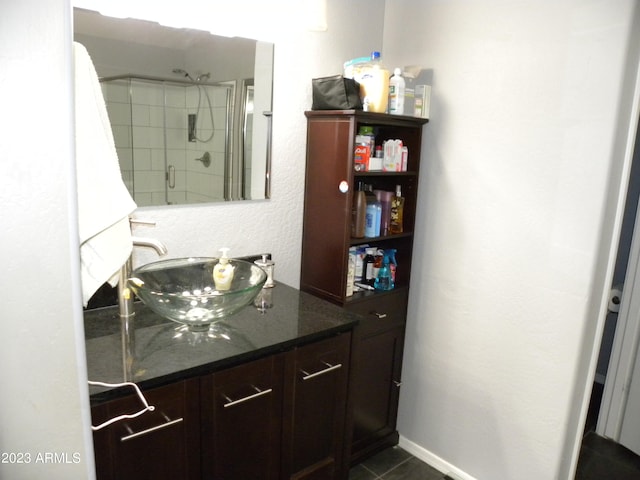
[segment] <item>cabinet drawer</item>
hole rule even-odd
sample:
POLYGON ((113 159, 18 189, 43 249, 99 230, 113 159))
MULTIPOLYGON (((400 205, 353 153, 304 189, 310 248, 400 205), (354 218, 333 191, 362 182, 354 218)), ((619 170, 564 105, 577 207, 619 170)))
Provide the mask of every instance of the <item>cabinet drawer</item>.
POLYGON ((360 336, 365 336, 386 330, 392 327, 404 325, 406 321, 408 294, 408 289, 399 289, 391 293, 385 294, 373 295, 365 300, 355 303, 347 305, 347 309, 363 316, 356 329, 360 336))
MULTIPOLYGON (((197 380, 192 379, 149 390, 144 392, 145 397, 154 410, 137 417, 117 422, 94 433, 97 474, 97 479, 122 480, 143 478, 166 479, 176 478, 191 479, 200 478, 200 465, 198 453, 199 441, 199 390, 197 380), (149 457, 149 452, 153 452, 153 456, 149 457)), ((92 408, 93 424, 101 423, 113 417, 138 411, 140 407, 140 400, 134 395, 112 401, 92 408)))

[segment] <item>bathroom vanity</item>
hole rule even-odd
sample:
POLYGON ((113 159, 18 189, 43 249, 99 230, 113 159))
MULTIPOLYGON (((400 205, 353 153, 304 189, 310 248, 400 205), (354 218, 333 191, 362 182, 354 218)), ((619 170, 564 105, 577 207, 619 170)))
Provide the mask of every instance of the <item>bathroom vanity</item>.
MULTIPOLYGON (((352 332, 360 317, 306 293, 279 283, 275 288, 265 289, 260 310, 251 305, 223 322, 215 324, 209 332, 192 332, 151 312, 142 304, 136 304, 134 358, 123 358, 118 310, 112 307, 85 312, 85 329, 89 380, 120 383, 127 369, 153 409, 135 418, 116 422, 93 433, 98 479, 178 478, 183 479, 347 479, 349 448, 349 390, 352 332)), ((140 411, 141 403, 130 387, 108 388, 92 386, 90 390, 93 426, 119 415, 140 411)))

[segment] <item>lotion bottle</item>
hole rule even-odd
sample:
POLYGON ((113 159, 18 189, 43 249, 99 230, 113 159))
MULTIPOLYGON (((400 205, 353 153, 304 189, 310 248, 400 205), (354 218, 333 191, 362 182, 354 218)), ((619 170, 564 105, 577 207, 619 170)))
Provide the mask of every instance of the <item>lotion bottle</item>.
POLYGON ((230 248, 221 248, 220 250, 222 254, 218 262, 214 267, 213 272, 213 277, 216 290, 221 291, 225 291, 230 289, 234 274, 235 267, 229 263, 228 252, 230 248))
POLYGON ((352 211, 352 225, 351 236, 354 238, 363 238, 365 235, 365 229, 366 211, 367 205, 365 193, 362 188, 362 184, 360 182, 358 189, 354 194, 354 197, 352 211))
POLYGON ((364 236, 370 238, 379 236, 380 232, 381 214, 381 205, 376 196, 371 193, 371 195, 367 195, 367 201, 365 223, 365 229, 364 236))
POLYGON ((401 115, 404 114, 405 92, 405 81, 401 74, 401 68, 394 68, 394 74, 389 81, 389 114, 401 115))

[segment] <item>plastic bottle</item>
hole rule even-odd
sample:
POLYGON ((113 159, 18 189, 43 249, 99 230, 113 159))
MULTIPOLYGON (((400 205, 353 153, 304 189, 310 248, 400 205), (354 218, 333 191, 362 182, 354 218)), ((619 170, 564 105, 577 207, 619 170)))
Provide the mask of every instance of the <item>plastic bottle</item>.
POLYGON ((374 279, 377 278, 380 268, 382 268, 383 264, 384 250, 382 249, 377 249, 375 250, 374 259, 374 264, 373 275, 374 279))
POLYGON ((385 251, 385 253, 389 260, 389 266, 391 274, 392 283, 395 287, 396 278, 397 266, 397 261, 395 257, 395 255, 397 251, 396 249, 389 249, 385 251))
POLYGON ((355 58, 344 62, 343 67, 344 71, 343 76, 346 78, 354 79, 358 75, 361 68, 365 65, 369 64, 371 60, 371 56, 369 54, 368 56, 355 58))
POLYGON ((352 225, 351 236, 355 238, 363 238, 365 235, 365 226, 367 203, 365 193, 362 189, 362 184, 360 183, 357 190, 354 194, 352 213, 352 225))
POLYGON ((383 113, 387 110, 389 86, 389 72, 382 63, 380 53, 374 50, 371 55, 371 59, 369 63, 360 65, 356 72, 354 69, 353 78, 361 84, 361 97, 367 100, 368 111, 374 112, 383 113))
POLYGON ((381 231, 382 211, 382 205, 380 201, 376 199, 375 208, 376 219, 375 220, 375 229, 374 231, 376 235, 377 236, 381 235, 381 231))
POLYGON ((379 234, 383 236, 388 235, 390 231, 391 204, 394 197, 394 193, 390 191, 377 190, 373 193, 375 193, 381 205, 381 222, 379 234))
POLYGON ((370 238, 379 236, 379 229, 381 213, 381 206, 375 197, 371 198, 369 197, 367 200, 366 214, 365 221, 365 232, 364 237, 370 238))
POLYGON ((380 236, 380 231, 382 212, 382 205, 373 191, 372 185, 365 185, 365 192, 367 204, 365 222, 365 237, 370 238, 380 236))
POLYGON ((363 266, 362 283, 369 285, 373 285, 375 281, 374 270, 375 259, 374 255, 376 250, 375 248, 366 248, 366 254, 363 260, 363 266))
POLYGON ((375 137, 374 128, 371 126, 362 126, 359 128, 358 135, 356 138, 357 141, 360 136, 368 138, 369 143, 371 156, 373 156, 375 151, 375 137))
POLYGON ((394 74, 389 81, 389 114, 401 115, 404 114, 405 92, 405 81, 401 74, 401 68, 394 68, 394 74))
POLYGON ((235 267, 229 263, 228 252, 230 248, 221 248, 220 250, 222 254, 218 262, 214 267, 213 272, 213 279, 215 284, 216 290, 221 291, 229 290, 233 279, 235 267))
POLYGON ((396 191, 391 203, 390 226, 390 234, 396 234, 403 233, 403 215, 405 199, 402 195, 400 185, 396 185, 396 191))
POLYGON ((394 286, 391 275, 390 265, 390 261, 387 253, 385 251, 383 258, 383 262, 381 267, 378 272, 374 282, 374 288, 378 290, 390 290, 394 288, 394 286))

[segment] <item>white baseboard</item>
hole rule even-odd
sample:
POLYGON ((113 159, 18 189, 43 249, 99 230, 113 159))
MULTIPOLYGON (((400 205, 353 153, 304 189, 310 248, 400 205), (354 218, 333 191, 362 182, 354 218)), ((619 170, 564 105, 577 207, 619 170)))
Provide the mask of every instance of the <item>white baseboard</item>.
POLYGON ((476 480, 475 478, 468 474, 429 451, 400 435, 399 442, 399 446, 413 455, 454 480, 476 480))

